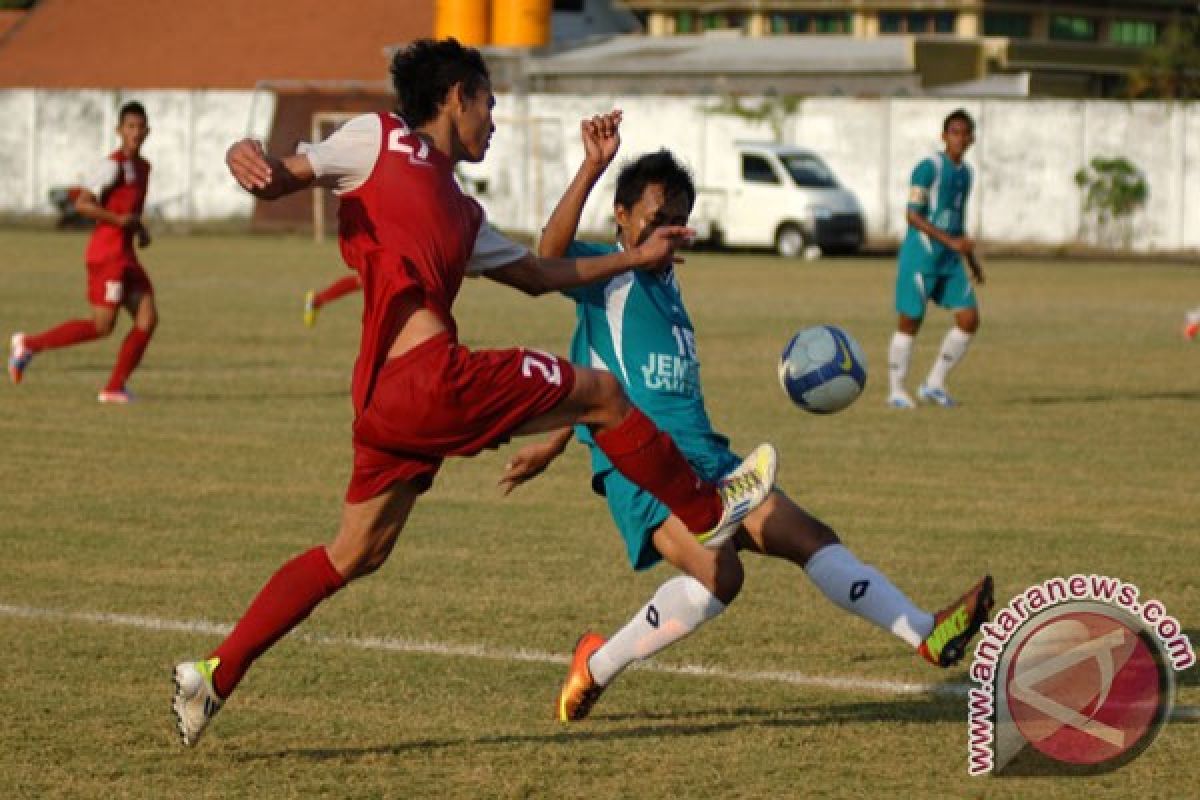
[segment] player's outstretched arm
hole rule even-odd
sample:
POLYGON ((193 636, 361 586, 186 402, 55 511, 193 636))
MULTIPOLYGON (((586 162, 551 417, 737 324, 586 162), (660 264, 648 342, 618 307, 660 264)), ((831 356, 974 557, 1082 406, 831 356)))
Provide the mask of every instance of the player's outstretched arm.
POLYGON ((663 226, 655 229, 647 239, 635 248, 606 255, 582 258, 539 258, 529 255, 515 262, 482 273, 487 277, 533 296, 588 285, 635 269, 654 269, 673 261, 675 250, 696 236, 693 229, 681 226, 663 226))
POLYGON ((226 154, 226 163, 232 175, 243 188, 261 199, 272 200, 312 186, 315 181, 315 173, 307 155, 297 154, 279 158, 267 155, 260 141, 252 139, 243 139, 231 145, 226 154))
POLYGON ((515 487, 532 479, 543 472, 550 463, 564 451, 573 434, 572 429, 568 427, 553 432, 545 439, 523 447, 506 463, 505 472, 498 483, 504 495, 508 495, 515 487))
POLYGON ((564 255, 575 237, 586 201, 598 181, 614 158, 620 146, 619 127, 622 117, 621 110, 614 110, 607 114, 594 116, 581 121, 581 136, 585 151, 585 156, 578 169, 576 174, 548 220, 538 245, 538 255, 544 257, 560 257, 564 255))

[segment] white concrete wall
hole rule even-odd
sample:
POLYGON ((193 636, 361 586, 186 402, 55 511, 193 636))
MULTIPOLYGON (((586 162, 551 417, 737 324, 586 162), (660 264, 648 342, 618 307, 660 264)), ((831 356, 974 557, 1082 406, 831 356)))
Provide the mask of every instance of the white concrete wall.
MULTIPOLYGON (((1150 189, 1147 207, 1135 216, 1133 249, 1142 251, 1200 249, 1200 106, 1106 101, 809 98, 784 122, 784 140, 813 148, 823 154, 845 184, 856 192, 866 213, 869 233, 896 238, 903 234, 908 177, 917 160, 940 147, 941 119, 954 108, 964 107, 978 120, 978 142, 967 158, 976 167, 977 183, 967 214, 973 234, 989 241, 1056 246, 1078 242, 1081 235, 1081 194, 1073 174, 1095 156, 1126 157, 1144 172, 1150 189)), ((622 150, 627 155, 668 146, 693 168, 701 185, 710 177, 733 139, 771 139, 771 128, 736 117, 703 112, 716 103, 713 98, 532 95, 526 98, 499 97, 498 129, 485 164, 462 167, 469 177, 487 180, 488 190, 480 196, 494 222, 506 228, 532 233, 540 227, 583 156, 577 128, 581 117, 619 106, 625 111, 622 150)), ((585 212, 584 227, 595 232, 610 231, 611 174, 585 212)))
MULTIPOLYGON (((938 147, 942 117, 956 107, 966 107, 979 122, 978 143, 967 158, 977 169, 977 185, 968 210, 972 232, 985 240, 1055 246, 1077 242, 1081 231, 1080 193, 1073 183, 1074 172, 1094 156, 1125 156, 1146 173, 1150 190, 1147 208, 1136 215, 1133 247, 1139 251, 1200 249, 1200 106, 1102 101, 809 98, 783 122, 784 139, 819 150, 864 205, 870 234, 895 238, 903 233, 907 179, 916 160, 938 147)), ((152 131, 144 152, 154 165, 148 206, 167 219, 248 218, 253 202, 226 174, 222 155, 230 142, 244 135, 267 136, 276 102, 270 92, 161 90, 144 92, 0 90, 0 201, 0 213, 50 213, 47 190, 78 181, 96 160, 115 147, 115 111, 124 99, 138 99, 147 106, 152 131)), ((487 190, 479 195, 494 222, 505 228, 532 233, 540 228, 583 155, 577 129, 580 118, 615 107, 624 108, 623 151, 626 156, 668 146, 693 168, 701 185, 714 178, 734 139, 771 139, 769 125, 705 111, 718 103, 714 97, 507 95, 498 98, 497 129, 486 163, 461 167, 466 176, 487 181, 487 190)), ((584 227, 598 233, 610 232, 613 177, 610 173, 585 212, 584 227)))
POLYGON ((78 183, 100 159, 119 145, 115 132, 117 110, 126 100, 138 100, 146 107, 151 131, 143 152, 153 167, 146 213, 170 219, 216 219, 249 217, 253 199, 235 185, 223 165, 224 151, 233 140, 248 135, 266 137, 274 115, 275 97, 270 92, 155 90, 129 92, 82 90, 74 91, 0 90, 0 117, 6 124, 0 127, 0 213, 53 213, 47 194, 51 188, 78 183))

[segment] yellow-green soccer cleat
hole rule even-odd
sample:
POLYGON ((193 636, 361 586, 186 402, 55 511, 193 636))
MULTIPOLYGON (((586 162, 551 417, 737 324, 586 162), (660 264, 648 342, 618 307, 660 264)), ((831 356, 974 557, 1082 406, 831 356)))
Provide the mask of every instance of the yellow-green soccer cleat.
POLYGON ((992 576, 986 575, 956 602, 936 613, 932 632, 920 645, 918 650, 925 659, 936 666, 947 668, 956 665, 965 654, 969 642, 987 620, 994 603, 992 576))
POLYGON ((723 505, 722 517, 712 530, 696 535, 696 539, 706 547, 715 549, 732 537, 746 516, 765 501, 774 484, 777 468, 777 452, 771 444, 761 444, 736 469, 720 481, 716 486, 723 505))
POLYGON ((217 657, 204 660, 177 664, 174 671, 174 693, 172 707, 178 733, 183 745, 193 748, 200 739, 209 723, 222 707, 224 701, 217 694, 212 683, 212 675, 220 662, 217 657))
POLYGON ((312 289, 305 293, 303 319, 305 326, 310 328, 316 325, 318 308, 316 304, 315 293, 312 289))
POLYGON ((598 685, 592 677, 588 664, 590 657, 605 643, 605 639, 596 633, 586 632, 577 642, 567 676, 561 688, 556 707, 556 718, 563 723, 582 720, 586 717, 595 703, 603 692, 605 687, 598 685))

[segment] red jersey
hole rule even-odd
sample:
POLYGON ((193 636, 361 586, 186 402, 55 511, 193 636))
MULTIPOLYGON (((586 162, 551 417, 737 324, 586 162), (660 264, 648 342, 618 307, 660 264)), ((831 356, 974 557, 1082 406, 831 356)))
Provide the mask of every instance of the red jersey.
MULTIPOLYGON (((139 156, 129 158, 120 149, 108 156, 105 166, 105 171, 98 185, 86 187, 97 194, 98 202, 107 210, 116 214, 141 214, 147 193, 150 164, 139 156)), ((104 221, 98 221, 87 246, 85 258, 88 263, 105 263, 115 261, 137 261, 133 242, 134 232, 104 221)))
POLYGON ((379 114, 383 129, 378 155, 369 177, 359 187, 341 194, 339 212, 339 242, 345 262, 361 276, 364 294, 363 336, 351 386, 356 411, 362 412, 370 395, 375 375, 401 325, 396 312, 399 297, 410 294, 441 319, 456 340, 456 325, 451 312, 472 255, 484 216, 479 204, 460 190, 450 160, 410 131, 403 121, 393 114, 379 114))

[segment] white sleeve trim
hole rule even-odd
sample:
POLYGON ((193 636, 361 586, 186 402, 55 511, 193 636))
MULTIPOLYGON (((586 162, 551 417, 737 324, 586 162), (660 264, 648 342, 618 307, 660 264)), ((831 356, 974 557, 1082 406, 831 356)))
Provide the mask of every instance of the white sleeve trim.
POLYGON ((361 115, 350 120, 324 140, 314 144, 306 144, 300 150, 309 160, 315 176, 320 184, 330 187, 339 194, 351 191, 361 186, 370 177, 378 157, 382 142, 382 123, 378 115, 373 113, 361 115))
POLYGON ((497 231, 485 220, 481 225, 477 236, 472 254, 467 266, 467 273, 478 274, 493 269, 511 264, 524 258, 529 254, 529 249, 505 237, 497 231))
POLYGON ((113 158, 105 158, 102 162, 95 165, 84 180, 83 187, 99 199, 105 191, 117 184, 119 175, 119 165, 113 158))

